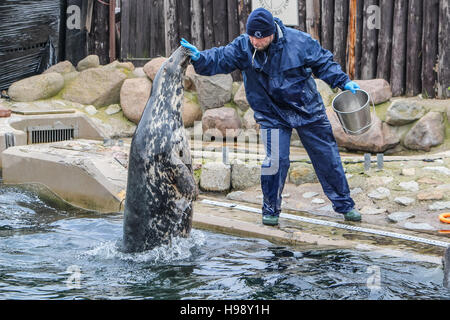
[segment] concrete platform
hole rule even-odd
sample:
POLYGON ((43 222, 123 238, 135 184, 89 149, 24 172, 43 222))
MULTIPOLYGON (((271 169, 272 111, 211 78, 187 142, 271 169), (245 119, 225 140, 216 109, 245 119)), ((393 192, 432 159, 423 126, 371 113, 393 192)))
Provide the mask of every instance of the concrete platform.
POLYGON ((5 184, 13 184, 36 183, 44 185, 66 201, 76 206, 90 210, 95 210, 101 212, 121 212, 121 203, 125 195, 127 172, 126 166, 129 146, 125 145, 121 147, 117 146, 111 148, 103 146, 103 141, 85 140, 77 140, 75 141, 65 141, 46 144, 17 146, 9 148, 2 153, 3 179, 5 184))

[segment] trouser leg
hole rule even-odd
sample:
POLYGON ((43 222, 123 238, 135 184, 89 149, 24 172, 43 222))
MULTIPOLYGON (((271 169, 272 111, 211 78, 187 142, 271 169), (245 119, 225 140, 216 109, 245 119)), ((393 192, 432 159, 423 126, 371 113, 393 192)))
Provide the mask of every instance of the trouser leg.
POLYGON ((332 128, 329 119, 325 118, 311 124, 296 128, 301 141, 309 156, 318 178, 326 195, 332 203, 334 210, 339 213, 346 213, 354 208, 354 202, 350 196, 350 192, 347 180, 343 168, 336 141, 332 132, 332 128))
POLYGON ((289 157, 290 140, 292 131, 291 129, 285 129, 261 128, 261 134, 266 153, 266 157, 261 167, 261 186, 263 194, 263 204, 262 211, 263 215, 271 215, 278 216, 281 210, 282 193, 290 164, 289 157))

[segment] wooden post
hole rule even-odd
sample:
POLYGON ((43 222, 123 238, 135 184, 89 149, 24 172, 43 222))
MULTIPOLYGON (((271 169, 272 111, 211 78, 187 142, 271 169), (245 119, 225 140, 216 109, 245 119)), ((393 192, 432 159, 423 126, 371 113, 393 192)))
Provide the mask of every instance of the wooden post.
POLYGON ((362 55, 363 21, 363 8, 364 4, 362 0, 357 0, 356 17, 356 33, 355 56, 355 79, 361 79, 361 66, 362 55))
POLYGON ((448 99, 450 96, 450 92, 449 88, 450 84, 450 46, 449 42, 450 26, 449 22, 450 20, 450 0, 440 0, 439 17, 439 49, 438 72, 438 97, 444 99, 448 99))
POLYGON ((212 0, 203 0, 203 27, 204 41, 205 49, 213 48, 214 44, 213 23, 213 15, 212 0))
MULTIPOLYGON (((321 46, 329 51, 333 51, 334 26, 334 0, 322 0, 321 3, 321 46)), ((355 0, 350 0, 353 1, 355 0)))
POLYGON ((109 52, 110 62, 112 62, 116 60, 116 51, 115 30, 115 16, 116 0, 109 0, 109 52))
POLYGON ((88 54, 93 54, 98 55, 101 64, 107 64, 109 60, 109 6, 99 2, 95 0, 93 14, 93 19, 94 23, 88 38, 88 54))
POLYGON ((239 24, 240 32, 241 34, 246 33, 246 25, 247 19, 249 15, 251 12, 251 0, 239 0, 238 14, 239 18, 239 24))
POLYGON ((203 27, 203 5, 202 0, 191 0, 191 26, 192 44, 196 46, 199 50, 203 50, 204 46, 203 27))
POLYGON ((238 0, 227 0, 227 6, 228 28, 228 41, 230 42, 240 35, 239 27, 238 12, 238 0))
POLYGON ((191 31, 191 23, 190 4, 190 0, 177 0, 177 6, 178 28, 178 36, 180 41, 182 37, 186 39, 187 41, 192 42, 191 31))
POLYGON ((377 62, 377 53, 378 47, 377 43, 378 33, 378 29, 377 29, 379 21, 378 20, 379 18, 377 10, 379 11, 378 0, 365 0, 364 3, 364 20, 363 31, 362 50, 361 73, 361 79, 365 80, 368 79, 372 79, 376 78, 377 62))
POLYGON ((212 0, 213 12, 212 20, 213 24, 214 46, 225 46, 228 42, 228 31, 227 6, 227 2, 223 0, 212 0))
POLYGON ((438 45, 439 23, 439 0, 428 0, 423 2, 423 33, 422 46, 423 50, 422 69, 422 92, 425 97, 436 98, 436 92, 437 70, 435 67, 438 60, 438 45))
POLYGON ((305 0, 298 0, 299 21, 299 25, 298 29, 304 32, 307 32, 306 23, 306 4, 305 0))
POLYGON ((334 60, 339 63, 343 71, 345 72, 346 66, 346 49, 347 39, 348 17, 348 13, 349 5, 347 0, 335 0, 334 21, 334 41, 333 52, 335 57, 334 60))
POLYGON ((128 58, 129 48, 129 41, 128 43, 129 35, 129 31, 130 13, 129 6, 130 2, 127 0, 122 0, 121 5, 121 21, 120 26, 121 26, 120 49, 120 57, 122 61, 124 61, 128 58))
POLYGON ((414 96, 422 92, 421 82, 422 50, 421 51, 422 39, 422 21, 423 19, 422 14, 423 4, 422 0, 409 0, 408 13, 407 42, 406 74, 406 96, 414 96))
POLYGON ((357 21, 356 17, 357 11, 357 0, 350 0, 349 9, 349 17, 347 43, 347 67, 346 69, 348 74, 351 79, 355 79, 355 56, 356 34, 357 21))
POLYGON ((165 54, 168 58, 179 45, 178 34, 176 10, 176 0, 164 0, 164 4, 165 32, 166 36, 165 41, 165 54))
POLYGON ((393 96, 399 96, 404 94, 406 77, 406 41, 407 19, 407 6, 408 0, 397 0, 394 7, 393 32, 392 58, 391 61, 391 80, 390 82, 393 96))
POLYGON ((150 34, 148 35, 150 39, 150 57, 162 56, 166 56, 165 35, 165 21, 164 6, 164 2, 158 1, 151 1, 152 7, 150 11, 150 34))
POLYGON ((390 80, 390 76, 392 48, 392 30, 393 22, 394 2, 391 0, 380 0, 381 20, 381 26, 378 37, 378 47, 377 70, 377 78, 382 78, 389 82, 390 80))
POLYGON ((313 38, 319 41, 320 41, 320 0, 306 0, 306 32, 310 34, 313 38))

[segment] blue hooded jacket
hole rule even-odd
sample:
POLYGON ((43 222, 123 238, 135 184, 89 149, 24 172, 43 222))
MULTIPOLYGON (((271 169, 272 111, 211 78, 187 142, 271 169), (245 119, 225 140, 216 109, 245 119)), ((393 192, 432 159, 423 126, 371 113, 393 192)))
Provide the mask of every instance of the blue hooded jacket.
POLYGON ((284 26, 280 19, 274 18, 277 25, 277 31, 272 42, 267 50, 255 52, 248 35, 243 33, 226 46, 213 48, 200 52, 200 59, 192 62, 196 73, 207 76, 230 73, 237 69, 242 71, 247 99, 254 112, 254 117, 257 123, 268 128, 276 128, 282 126, 290 128, 294 128, 314 122, 322 118, 326 118, 325 110, 322 99, 316 87, 312 74, 328 83, 333 88, 338 87, 342 89, 350 79, 342 70, 339 64, 333 61, 333 54, 329 51, 322 48, 317 40, 313 39, 309 34, 284 26))

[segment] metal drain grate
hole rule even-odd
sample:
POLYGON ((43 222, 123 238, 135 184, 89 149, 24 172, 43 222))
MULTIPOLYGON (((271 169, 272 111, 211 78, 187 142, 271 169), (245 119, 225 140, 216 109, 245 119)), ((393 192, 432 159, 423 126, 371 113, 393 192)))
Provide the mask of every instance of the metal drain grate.
POLYGON ((47 143, 55 142, 60 141, 70 140, 74 139, 78 137, 78 126, 74 125, 70 125, 68 126, 61 123, 58 123, 53 126, 38 126, 28 127, 27 131, 28 133, 28 144, 47 143))

